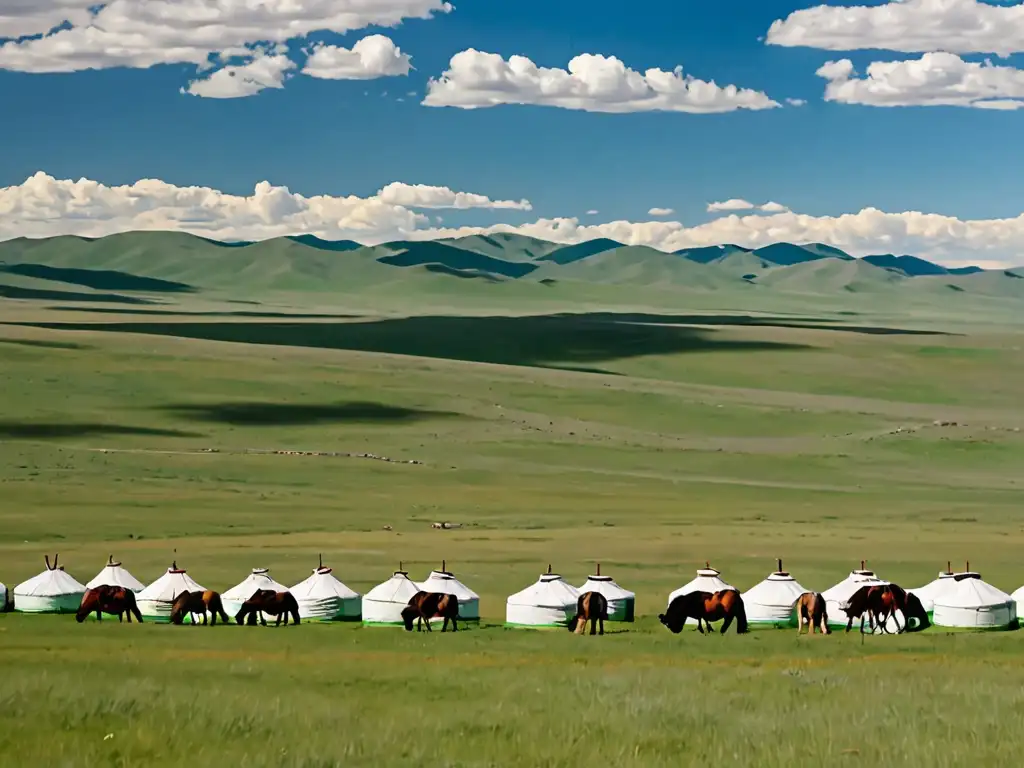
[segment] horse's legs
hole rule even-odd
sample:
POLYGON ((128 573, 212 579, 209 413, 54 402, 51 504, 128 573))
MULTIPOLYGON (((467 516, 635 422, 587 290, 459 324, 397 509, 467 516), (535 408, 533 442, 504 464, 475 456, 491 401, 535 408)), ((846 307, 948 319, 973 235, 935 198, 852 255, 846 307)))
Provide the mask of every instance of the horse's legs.
POLYGON ((287 626, 288 619, 286 614, 282 613, 277 615, 275 626, 281 626, 282 616, 284 617, 285 626, 287 626))
POLYGON ((453 616, 451 620, 452 624, 453 632, 458 631, 457 629, 457 625, 456 618, 454 617, 453 616))
POLYGON ((734 618, 733 614, 727 613, 721 629, 720 634, 725 634, 727 630, 732 623, 734 618))
POLYGON ((603 636, 604 632, 604 619, 603 615, 599 618, 600 624, 600 626, 599 635, 603 636))

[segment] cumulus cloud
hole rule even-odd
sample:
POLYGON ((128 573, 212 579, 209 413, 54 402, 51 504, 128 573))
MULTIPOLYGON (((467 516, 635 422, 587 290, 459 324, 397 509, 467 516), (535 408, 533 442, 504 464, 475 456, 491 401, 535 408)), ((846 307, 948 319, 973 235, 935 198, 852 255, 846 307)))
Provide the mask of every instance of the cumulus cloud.
POLYGON ((779 213, 788 211, 789 209, 785 206, 779 203, 772 201, 770 201, 760 206, 759 205, 759 210, 770 213, 779 213))
POLYGON ((789 211, 787 207, 779 203, 772 201, 767 202, 761 205, 754 204, 744 199, 733 198, 724 201, 708 203, 707 212, 714 213, 757 210, 769 213, 779 213, 789 211))
POLYGON ((1024 5, 1007 3, 999 5, 973 0, 898 0, 884 4, 871 6, 842 6, 820 5, 792 12, 787 18, 774 21, 766 36, 766 44, 793 47, 798 46, 840 51, 878 49, 905 52, 927 52, 939 50, 956 53, 992 53, 1004 56, 1024 51, 1024 5))
POLYGON ((674 213, 674 209, 668 208, 663 208, 655 207, 648 210, 648 215, 658 217, 662 217, 671 215, 674 213))
POLYGON ((1013 67, 994 65, 990 62, 978 63, 965 62, 957 54, 938 52, 924 54, 920 59, 889 62, 874 62, 868 65, 865 78, 857 78, 853 63, 848 59, 827 62, 816 73, 827 81, 825 100, 845 103, 883 107, 910 106, 954 106, 1010 110, 1024 107, 1024 71, 1013 67))
POLYGON ((71 0, 14 0, 13 12, 8 1, 0 12, 0 35, 17 38, 0 46, 0 68, 28 72, 68 72, 115 67, 145 68, 159 64, 188 63, 205 66, 213 54, 222 58, 247 54, 249 44, 284 42, 321 31, 342 34, 374 25, 392 28, 407 19, 426 19, 453 10, 446 0, 261 0, 118 0, 84 3, 71 0), (56 22, 61 23, 66 18, 73 26, 47 34, 56 22))
POLYGON ((354 44, 351 49, 335 46, 321 44, 314 46, 302 70, 303 74, 321 79, 344 80, 362 80, 390 76, 400 76, 407 75, 411 68, 411 57, 401 51, 391 39, 383 35, 375 34, 363 38, 354 44))
POLYGON ((451 59, 447 70, 438 78, 429 81, 423 104, 431 107, 483 108, 505 104, 538 105, 593 112, 620 113, 663 111, 698 113, 720 113, 741 109, 762 110, 781 106, 764 93, 731 85, 722 87, 684 74, 680 66, 671 72, 650 68, 643 73, 630 69, 619 59, 596 54, 582 54, 573 58, 566 69, 540 67, 527 57, 514 55, 507 60, 497 54, 468 49, 455 54, 451 59))
POLYGON ((527 211, 532 210, 532 204, 527 200, 493 200, 486 196, 479 194, 454 191, 447 187, 422 185, 412 185, 400 182, 394 182, 384 187, 378 192, 377 197, 384 202, 409 208, 430 209, 469 209, 473 208, 519 210, 527 211))
POLYGON ((221 68, 205 78, 192 81, 182 92, 201 97, 223 99, 253 96, 268 88, 279 89, 284 87, 284 82, 290 70, 294 69, 296 65, 285 54, 269 55, 258 53, 246 64, 221 68))
POLYGON ((797 98, 786 98, 785 102, 792 106, 798 107, 806 105, 807 101, 803 99, 797 98))
POLYGON ((1017 266, 1024 262, 1024 215, 1006 219, 962 220, 951 216, 918 212, 885 212, 871 207, 838 216, 811 216, 790 212, 767 215, 726 215, 689 228, 677 221, 615 221, 585 225, 575 218, 549 218, 522 225, 499 224, 480 228, 440 228, 424 215, 376 196, 304 196, 265 181, 257 184, 251 194, 237 195, 206 187, 180 187, 157 180, 142 180, 126 186, 108 186, 91 180, 59 180, 40 172, 19 185, 0 189, 0 239, 73 234, 92 237, 130 230, 185 231, 220 240, 256 240, 305 232, 329 239, 349 238, 368 244, 400 239, 432 239, 501 232, 517 233, 568 244, 603 237, 634 245, 646 245, 667 251, 700 246, 734 243, 754 248, 782 241, 799 243, 825 242, 857 255, 883 252, 910 253, 944 263, 1017 266))

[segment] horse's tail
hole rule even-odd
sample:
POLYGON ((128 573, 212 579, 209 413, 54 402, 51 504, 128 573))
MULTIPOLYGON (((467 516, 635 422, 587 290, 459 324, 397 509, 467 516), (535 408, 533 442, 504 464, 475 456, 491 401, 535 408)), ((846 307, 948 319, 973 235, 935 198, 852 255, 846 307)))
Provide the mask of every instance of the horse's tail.
POLYGON ((748 632, 748 623, 744 604, 741 596, 737 595, 737 599, 735 611, 737 626, 737 633, 740 634, 748 632))
POLYGON ((139 623, 143 623, 143 618, 140 609, 138 608, 135 593, 129 589, 126 589, 125 592, 128 609, 139 623))
POLYGON ((296 625, 300 624, 299 606, 296 598, 288 591, 286 600, 287 608, 291 614, 293 622, 296 625))
POLYGON ((211 602, 212 603, 211 608, 218 613, 225 624, 230 622, 230 618, 224 609, 220 594, 214 592, 211 602))

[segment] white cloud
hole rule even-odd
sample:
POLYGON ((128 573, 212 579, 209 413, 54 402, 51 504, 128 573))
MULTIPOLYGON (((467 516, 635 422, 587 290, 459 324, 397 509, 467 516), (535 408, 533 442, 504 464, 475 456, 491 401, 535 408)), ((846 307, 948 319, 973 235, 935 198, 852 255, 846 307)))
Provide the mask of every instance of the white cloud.
POLYGON ((754 204, 742 199, 730 199, 725 201, 709 203, 706 210, 711 213, 729 211, 750 210, 755 208, 754 204))
POLYGON ((670 208, 661 208, 655 207, 648 210, 648 215, 658 217, 662 217, 672 215, 674 212, 674 210, 670 208))
POLYGON ((789 209, 785 206, 779 203, 772 201, 770 201, 758 207, 760 211, 771 213, 778 213, 787 212, 789 209))
POLYGON ((898 0, 886 4, 871 6, 838 6, 822 5, 794 11, 787 18, 774 21, 766 36, 766 44, 793 47, 799 46, 838 51, 877 49, 905 52, 928 52, 938 50, 957 53, 993 53, 1003 56, 1024 51, 1024 5, 997 5, 975 0, 898 0))
POLYGON ((803 99, 797 98, 786 98, 785 101, 792 106, 798 107, 806 105, 807 101, 803 99))
POLYGON ((284 42, 322 30, 342 34, 372 25, 392 27, 407 19, 424 19, 453 10, 445 0, 169 0, 112 0, 87 13, 85 3, 63 0, 13 0, 20 11, 0 10, 0 30, 9 36, 47 33, 55 19, 67 16, 75 26, 40 37, 12 41, 0 46, 0 68, 28 72, 68 72, 115 67, 145 68, 159 64, 188 63, 204 66, 211 54, 247 55, 247 44, 284 42))
POLYGON ((684 75, 680 66, 671 72, 651 68, 642 73, 628 68, 618 58, 592 54, 582 54, 573 58, 565 69, 539 67, 527 57, 515 55, 506 60, 499 55, 469 49, 455 54, 450 60, 449 67, 438 79, 430 79, 423 103, 427 106, 472 109, 506 104, 539 105, 592 112, 615 113, 658 111, 701 113, 729 112, 739 109, 761 110, 781 106, 763 93, 730 85, 723 87, 684 75))
POLYGON ((591 216, 600 214, 599 213, 599 211, 595 209, 591 209, 586 211, 586 215, 591 216))
POLYGON ((363 38, 356 42, 351 49, 322 44, 314 46, 302 70, 303 74, 322 79, 345 80, 362 80, 390 76, 407 76, 411 68, 411 58, 400 50, 391 39, 383 35, 375 34, 363 38))
POLYGON ((289 71, 297 66, 285 54, 267 55, 259 53, 246 64, 221 68, 205 78, 192 81, 182 92, 201 97, 223 99, 253 96, 268 88, 279 89, 284 87, 284 82, 289 71))
POLYGON ((1024 264, 1024 215, 1006 219, 962 220, 951 216, 910 211, 889 213, 871 207, 838 216, 811 216, 788 212, 771 215, 726 215, 689 228, 677 221, 614 221, 585 226, 577 218, 543 219, 519 226, 500 224, 484 228, 433 228, 429 217, 375 196, 304 196, 262 181, 249 195, 235 195, 205 187, 179 187, 157 180, 142 180, 127 186, 108 186, 89 180, 58 180, 40 172, 19 185, 0 189, 0 239, 68 234, 95 236, 130 230, 186 231, 217 239, 260 239, 306 232, 330 239, 350 238, 370 245, 396 239, 429 239, 495 232, 513 232, 569 244, 600 237, 671 251, 689 247, 733 243, 753 248, 776 242, 825 242, 857 255, 882 252, 909 253, 946 263, 1015 266, 1024 264))
POLYGON ((474 208, 520 210, 528 211, 533 209, 529 200, 493 200, 486 196, 472 193, 454 191, 447 187, 423 185, 412 185, 400 182, 394 182, 384 187, 377 193, 377 197, 384 202, 409 208, 430 209, 467 209, 474 208))
POLYGON ((874 62, 868 65, 865 78, 857 78, 853 63, 848 59, 827 62, 816 73, 828 81, 824 98, 828 101, 883 107, 910 106, 954 106, 997 109, 1016 109, 1024 107, 1024 71, 1013 67, 994 65, 990 62, 978 63, 965 62, 954 53, 925 53, 920 59, 889 62, 874 62))

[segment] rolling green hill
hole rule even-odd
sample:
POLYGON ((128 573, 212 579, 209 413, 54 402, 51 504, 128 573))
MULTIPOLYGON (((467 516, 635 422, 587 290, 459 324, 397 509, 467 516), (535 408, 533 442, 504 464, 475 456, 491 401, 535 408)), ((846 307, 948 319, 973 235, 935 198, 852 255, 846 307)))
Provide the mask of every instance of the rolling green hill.
POLYGON ((855 292, 867 292, 887 289, 908 279, 904 274, 872 265, 862 260, 849 258, 827 257, 816 260, 777 268, 758 279, 758 283, 782 290, 805 293, 817 293, 842 291, 855 292))

